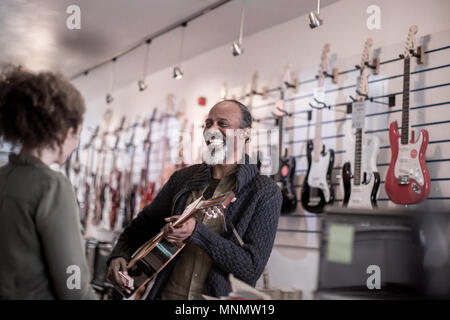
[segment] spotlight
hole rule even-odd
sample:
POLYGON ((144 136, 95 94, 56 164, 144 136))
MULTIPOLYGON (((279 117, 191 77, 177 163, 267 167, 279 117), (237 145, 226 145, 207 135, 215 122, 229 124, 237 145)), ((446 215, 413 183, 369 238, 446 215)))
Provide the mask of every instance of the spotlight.
POLYGON ((236 41, 235 40, 232 44, 232 50, 233 56, 239 56, 243 54, 243 49, 241 45, 241 44, 236 41))
POLYGON ((107 104, 108 104, 112 103, 114 99, 113 98, 111 94, 107 94, 106 96, 106 100, 107 104))
POLYGON ((183 75, 184 75, 180 68, 177 65, 175 68, 174 66, 173 73, 173 78, 177 80, 178 80, 182 79, 183 75))
POLYGON ((139 80, 138 82, 138 86, 140 91, 144 91, 147 87, 147 85, 144 80, 139 80))
POLYGON ((239 37, 238 41, 234 41, 232 44, 232 52, 233 56, 238 56, 242 55, 244 51, 242 47, 243 33, 245 17, 245 0, 242 0, 241 14, 240 29, 239 33, 239 37))
POLYGON ((317 7, 317 11, 315 12, 310 12, 309 15, 310 24, 309 25, 311 29, 318 27, 323 24, 323 20, 320 17, 320 0, 318 0, 317 7))

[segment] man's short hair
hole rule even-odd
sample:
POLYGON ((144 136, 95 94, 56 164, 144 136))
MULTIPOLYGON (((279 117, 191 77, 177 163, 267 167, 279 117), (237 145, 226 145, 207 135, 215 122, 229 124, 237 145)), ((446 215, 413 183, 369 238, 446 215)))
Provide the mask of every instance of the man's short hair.
POLYGON ((247 128, 251 128, 253 118, 247 106, 246 106, 242 103, 236 100, 232 99, 227 99, 229 100, 225 100, 222 102, 230 102, 235 104, 240 108, 242 116, 241 119, 240 124, 240 128, 242 129, 247 128))

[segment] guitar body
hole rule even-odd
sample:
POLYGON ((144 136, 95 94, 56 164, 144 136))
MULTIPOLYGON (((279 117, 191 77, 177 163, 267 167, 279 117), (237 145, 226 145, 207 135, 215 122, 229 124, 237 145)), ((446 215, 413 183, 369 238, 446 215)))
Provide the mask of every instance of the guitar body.
POLYGON ((112 180, 116 180, 116 184, 115 188, 110 188, 111 202, 111 207, 109 219, 110 227, 111 229, 115 228, 118 216, 119 216, 120 212, 122 195, 121 194, 122 178, 122 174, 119 170, 115 170, 112 180))
POLYGON ((109 184, 104 184, 102 187, 101 201, 102 201, 101 211, 101 215, 102 227, 108 230, 110 229, 110 213, 112 208, 110 192, 110 188, 109 184))
POLYGON ((343 171, 344 197, 343 206, 350 208, 364 208, 369 209, 378 207, 376 200, 379 192, 380 178, 380 174, 375 171, 370 173, 366 172, 363 173, 364 179, 360 185, 354 185, 352 182, 352 169, 350 162, 346 162, 343 167, 343 171))
POLYGON ((325 146, 320 156, 319 161, 313 161, 312 157, 313 147, 313 143, 310 139, 307 144, 307 153, 308 167, 307 172, 302 189, 302 199, 301 199, 303 208, 308 211, 314 213, 318 213, 322 212, 325 205, 334 202, 334 191, 331 184, 331 176, 335 158, 334 154, 334 150, 330 149, 325 154, 325 146))
POLYGON ((367 143, 362 145, 361 165, 362 177, 362 182, 357 186, 352 179, 354 175, 353 170, 355 167, 355 138, 351 128, 347 132, 346 138, 350 142, 346 147, 348 154, 353 155, 349 161, 344 164, 343 169, 344 198, 343 205, 344 207, 355 208, 373 208, 377 207, 376 199, 377 199, 379 193, 380 179, 380 175, 377 170, 376 160, 380 149, 380 140, 376 135, 372 135, 367 139, 367 143))
POLYGON ((430 192, 430 176, 426 164, 425 155, 429 140, 428 131, 423 129, 420 132, 418 139, 414 142, 414 134, 411 135, 411 141, 407 144, 400 144, 400 136, 397 121, 391 123, 389 130, 389 137, 391 148, 391 161, 387 172, 385 184, 386 193, 393 202, 399 204, 414 204, 422 201, 426 199, 430 192))
POLYGON ((185 245, 184 243, 180 246, 169 242, 163 238, 162 233, 147 242, 136 251, 138 252, 144 248, 149 247, 152 249, 142 258, 138 260, 133 264, 132 264, 127 271, 129 276, 133 278, 134 282, 134 290, 129 293, 121 293, 127 298, 131 297, 134 293, 138 292, 144 288, 148 282, 152 280, 169 262, 173 260, 178 253, 183 249, 185 245))
POLYGON ((281 213, 287 214, 292 213, 296 211, 298 201, 293 183, 294 179, 296 165, 296 161, 294 157, 287 157, 285 156, 280 158, 280 163, 279 182, 283 198, 281 213))
POLYGON ((149 182, 146 187, 143 191, 140 198, 141 200, 140 204, 140 208, 141 212, 143 210, 145 206, 149 205, 153 199, 154 195, 155 185, 155 183, 151 182, 149 182))

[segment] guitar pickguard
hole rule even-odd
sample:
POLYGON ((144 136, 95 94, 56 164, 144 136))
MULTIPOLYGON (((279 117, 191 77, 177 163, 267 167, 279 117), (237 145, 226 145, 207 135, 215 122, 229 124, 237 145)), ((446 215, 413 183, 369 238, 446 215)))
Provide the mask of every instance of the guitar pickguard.
POLYGON ((322 190, 325 200, 327 203, 331 201, 331 196, 329 187, 327 179, 327 174, 330 163, 330 158, 331 156, 330 151, 324 155, 320 155, 319 161, 312 161, 310 170, 308 178, 308 183, 311 188, 317 188, 322 190))
POLYGON ((421 165, 419 161, 419 153, 422 146, 422 136, 420 132, 418 139, 415 143, 411 144, 403 145, 399 142, 399 150, 397 160, 395 164, 394 170, 394 174, 397 179, 403 176, 409 178, 404 180, 409 182, 409 179, 414 179, 421 187, 425 183, 421 165))

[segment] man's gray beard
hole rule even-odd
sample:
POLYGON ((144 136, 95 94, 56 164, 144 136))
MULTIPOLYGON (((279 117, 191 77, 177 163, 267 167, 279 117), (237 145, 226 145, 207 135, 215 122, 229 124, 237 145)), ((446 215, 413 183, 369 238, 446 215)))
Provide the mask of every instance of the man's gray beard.
POLYGON ((205 163, 210 165, 225 164, 226 154, 226 150, 227 150, 226 146, 221 146, 223 147, 215 147, 210 149, 210 148, 207 149, 205 163))

